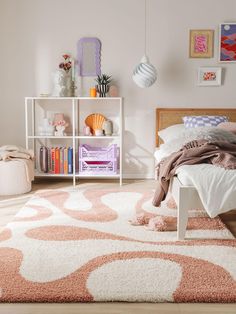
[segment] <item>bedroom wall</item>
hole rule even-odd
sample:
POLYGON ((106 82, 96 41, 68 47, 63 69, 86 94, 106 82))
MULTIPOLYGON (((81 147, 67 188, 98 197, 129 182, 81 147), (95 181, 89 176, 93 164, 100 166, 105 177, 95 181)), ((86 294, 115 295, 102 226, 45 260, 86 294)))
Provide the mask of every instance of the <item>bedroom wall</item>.
POLYGON ((155 108, 159 106, 164 107, 236 107, 235 90, 236 64, 222 65, 224 69, 223 82, 222 87, 196 87, 196 71, 199 66, 217 66, 218 46, 218 40, 215 40, 215 47, 214 58, 208 59, 188 59, 189 35, 189 29, 215 29, 217 39, 219 22, 235 22, 236 0, 148 0, 148 55, 158 71, 158 83, 148 89, 140 89, 136 87, 131 78, 133 69, 143 55, 144 40, 143 15, 143 1, 131 0, 85 0, 10 0, 0 0, 0 53, 1 59, 0 82, 0 145, 10 143, 24 145, 24 96, 37 94, 51 91, 51 73, 56 69, 59 55, 65 51, 76 54, 76 43, 79 38, 86 36, 98 37, 102 43, 102 71, 113 75, 119 85, 120 93, 125 98, 125 163, 124 172, 127 177, 154 177, 154 162, 153 155, 155 144, 155 108))

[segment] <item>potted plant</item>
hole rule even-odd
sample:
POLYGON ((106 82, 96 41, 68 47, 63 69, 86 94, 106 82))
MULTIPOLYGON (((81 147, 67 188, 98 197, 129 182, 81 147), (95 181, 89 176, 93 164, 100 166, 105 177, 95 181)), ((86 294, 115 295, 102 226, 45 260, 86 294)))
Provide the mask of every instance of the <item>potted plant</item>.
POLYGON ((99 74, 95 80, 98 84, 96 85, 96 89, 99 95, 99 97, 105 97, 109 90, 109 84, 110 84, 112 80, 111 76, 105 74, 101 74, 100 76, 99 74))

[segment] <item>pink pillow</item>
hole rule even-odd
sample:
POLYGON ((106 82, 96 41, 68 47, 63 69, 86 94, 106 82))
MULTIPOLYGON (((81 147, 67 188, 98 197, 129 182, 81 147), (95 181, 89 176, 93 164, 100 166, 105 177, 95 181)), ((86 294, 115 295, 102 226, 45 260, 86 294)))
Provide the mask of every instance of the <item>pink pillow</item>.
POLYGON ((223 122, 219 124, 218 123, 217 128, 219 128, 224 129, 233 133, 236 134, 236 122, 223 122))

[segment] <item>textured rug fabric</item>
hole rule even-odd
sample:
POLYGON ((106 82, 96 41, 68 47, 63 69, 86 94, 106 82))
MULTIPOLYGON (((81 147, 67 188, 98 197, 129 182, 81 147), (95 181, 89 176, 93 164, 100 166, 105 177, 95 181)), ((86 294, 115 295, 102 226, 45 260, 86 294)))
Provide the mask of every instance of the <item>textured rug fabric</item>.
POLYGON ((188 241, 175 241, 177 232, 157 232, 148 230, 143 226, 130 225, 129 220, 137 213, 149 213, 172 216, 176 216, 176 209, 164 203, 158 210, 151 205, 153 191, 140 189, 132 190, 127 186, 115 190, 85 189, 46 190, 38 192, 34 196, 0 234, 0 302, 82 302, 105 301, 150 302, 236 302, 236 241, 219 218, 211 219, 198 211, 191 211, 187 233, 188 241))

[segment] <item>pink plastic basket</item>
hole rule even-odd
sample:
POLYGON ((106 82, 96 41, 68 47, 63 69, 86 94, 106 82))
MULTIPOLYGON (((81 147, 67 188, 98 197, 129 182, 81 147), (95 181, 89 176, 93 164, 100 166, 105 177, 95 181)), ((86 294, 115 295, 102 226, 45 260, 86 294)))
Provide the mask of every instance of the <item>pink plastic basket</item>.
POLYGON ((99 175, 103 175, 116 174, 117 172, 117 145, 113 144, 108 147, 92 147, 88 145, 84 144, 79 146, 79 174, 99 175))

